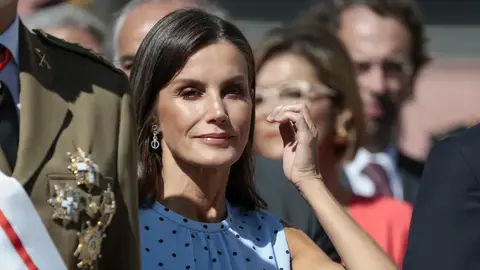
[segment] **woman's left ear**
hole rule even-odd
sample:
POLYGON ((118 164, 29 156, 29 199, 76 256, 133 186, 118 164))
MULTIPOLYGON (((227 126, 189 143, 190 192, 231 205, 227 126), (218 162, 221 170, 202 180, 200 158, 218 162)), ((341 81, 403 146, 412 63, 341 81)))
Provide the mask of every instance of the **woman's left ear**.
POLYGON ((338 145, 346 145, 348 141, 348 137, 349 133, 348 128, 349 130, 349 122, 350 122, 352 118, 352 114, 350 110, 344 110, 338 114, 336 120, 336 132, 335 143, 338 145))

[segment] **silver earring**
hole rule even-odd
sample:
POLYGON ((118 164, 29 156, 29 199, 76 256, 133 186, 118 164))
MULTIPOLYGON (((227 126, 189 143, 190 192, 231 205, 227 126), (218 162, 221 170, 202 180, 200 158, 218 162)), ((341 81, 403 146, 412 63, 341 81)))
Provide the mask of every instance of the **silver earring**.
POLYGON ((152 140, 150 144, 152 149, 156 150, 157 149, 158 149, 160 145, 160 141, 159 143, 157 135, 158 133, 158 129, 157 125, 153 125, 152 128, 153 135, 152 140))

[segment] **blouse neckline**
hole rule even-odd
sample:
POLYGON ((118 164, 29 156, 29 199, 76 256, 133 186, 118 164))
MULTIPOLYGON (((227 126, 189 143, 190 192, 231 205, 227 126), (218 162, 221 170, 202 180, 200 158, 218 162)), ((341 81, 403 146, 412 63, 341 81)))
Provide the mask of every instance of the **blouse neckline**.
POLYGON ((156 200, 151 208, 160 215, 159 220, 163 221, 167 219, 183 227, 198 231, 207 232, 218 232, 228 230, 233 222, 232 217, 230 204, 226 201, 226 211, 227 215, 225 219, 219 222, 213 223, 204 223, 189 219, 179 214, 164 206, 156 200))

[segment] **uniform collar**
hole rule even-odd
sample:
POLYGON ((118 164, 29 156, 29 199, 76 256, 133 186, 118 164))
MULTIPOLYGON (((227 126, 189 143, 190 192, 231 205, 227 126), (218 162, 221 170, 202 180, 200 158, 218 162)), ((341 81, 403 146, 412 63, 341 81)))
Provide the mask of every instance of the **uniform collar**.
POLYGON ((0 43, 4 46, 9 49, 13 56, 14 60, 17 65, 19 65, 19 35, 20 27, 19 29, 20 20, 18 14, 10 25, 0 36, 0 43))

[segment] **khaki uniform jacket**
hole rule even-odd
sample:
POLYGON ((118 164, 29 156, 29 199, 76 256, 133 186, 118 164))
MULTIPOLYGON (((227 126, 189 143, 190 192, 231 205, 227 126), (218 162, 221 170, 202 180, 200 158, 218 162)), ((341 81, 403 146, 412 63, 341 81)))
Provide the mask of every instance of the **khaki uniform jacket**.
POLYGON ((87 215, 80 216, 80 221, 66 225, 52 218, 54 207, 46 201, 55 196, 54 185, 61 185, 69 184, 86 196, 90 193, 77 187, 75 174, 67 167, 72 164, 66 152, 75 153, 79 147, 92 157, 101 174, 100 186, 103 191, 110 185, 115 195, 116 212, 106 231, 106 238, 102 239, 101 259, 95 260, 94 269, 117 270, 140 270, 140 263, 138 229, 138 200, 136 180, 137 172, 135 127, 128 81, 126 76, 102 58, 75 44, 71 44, 38 31, 31 32, 21 24, 19 37, 20 75, 20 94, 19 147, 15 168, 10 168, 0 148, 0 169, 7 174, 12 175, 23 185, 56 246, 68 269, 81 269, 76 265, 80 260, 74 254, 80 241, 76 233, 86 230, 87 215))

